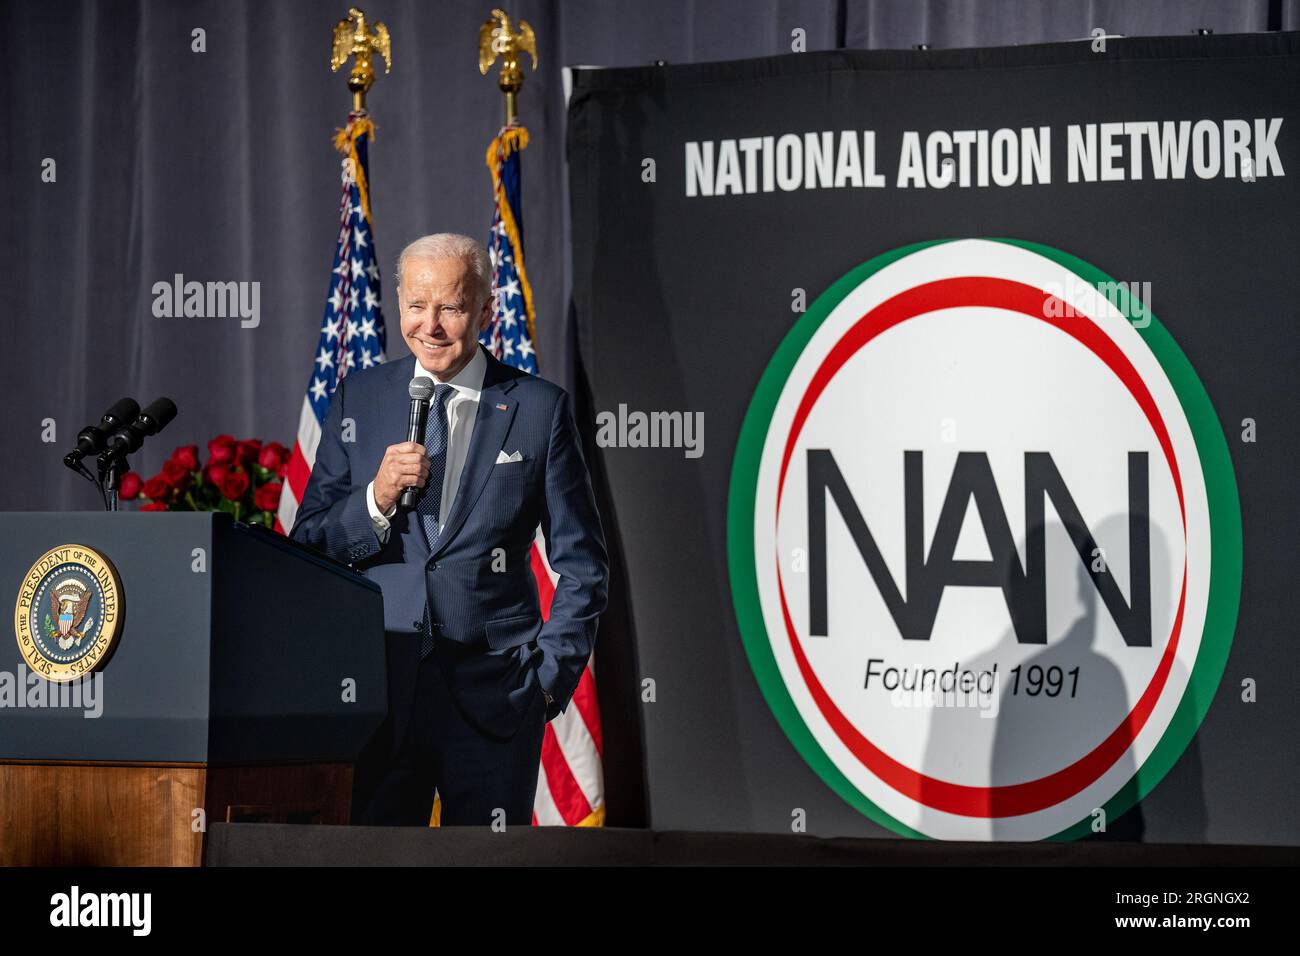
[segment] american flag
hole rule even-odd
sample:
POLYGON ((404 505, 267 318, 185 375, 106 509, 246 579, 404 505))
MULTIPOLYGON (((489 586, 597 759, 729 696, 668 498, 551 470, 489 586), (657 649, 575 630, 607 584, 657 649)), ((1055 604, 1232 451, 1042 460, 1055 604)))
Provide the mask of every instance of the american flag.
MULTIPOLYGON (((535 352, 533 299, 524 264, 523 229, 520 184, 520 151, 528 145, 528 133, 522 126, 504 127, 487 150, 487 163, 492 174, 495 210, 488 247, 493 269, 494 316, 479 339, 501 361, 536 375, 538 369, 535 352)), ((592 659, 588 663, 568 709, 546 725, 533 819, 535 825, 602 826, 605 816, 601 726, 592 659)), ((545 541, 539 527, 532 546, 531 563, 538 588, 543 617, 548 618, 558 576, 546 561, 545 541)))
POLYGON ((287 481, 280 500, 277 531, 291 528, 313 466, 322 427, 337 385, 352 368, 368 368, 385 360, 386 334, 380 302, 381 294, 380 275, 372 232, 368 185, 368 145, 374 133, 373 122, 363 113, 352 113, 346 127, 337 134, 334 145, 343 155, 339 231, 319 342, 300 417, 297 438, 287 470, 287 481))

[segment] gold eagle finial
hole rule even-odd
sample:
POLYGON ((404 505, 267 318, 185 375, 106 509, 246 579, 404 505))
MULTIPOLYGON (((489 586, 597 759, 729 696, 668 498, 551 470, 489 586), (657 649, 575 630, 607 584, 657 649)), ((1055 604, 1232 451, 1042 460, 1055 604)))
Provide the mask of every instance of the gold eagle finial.
POLYGON ((525 21, 519 20, 517 31, 512 29, 510 17, 500 8, 492 10, 491 16, 481 27, 479 33, 479 66, 481 74, 485 75, 499 56, 502 61, 498 84, 506 97, 506 125, 514 125, 516 97, 523 84, 524 77, 520 59, 521 53, 528 53, 531 57, 533 70, 537 70, 537 56, 536 37, 532 27, 525 21))
POLYGON ((338 22, 334 29, 331 59, 331 70, 335 72, 351 57, 356 57, 347 83, 354 96, 354 111, 363 111, 365 107, 365 96, 376 78, 371 58, 376 53, 384 59, 386 73, 391 73, 391 39, 387 26, 381 22, 375 22, 373 34, 367 31, 365 14, 360 8, 350 7, 348 17, 338 22))

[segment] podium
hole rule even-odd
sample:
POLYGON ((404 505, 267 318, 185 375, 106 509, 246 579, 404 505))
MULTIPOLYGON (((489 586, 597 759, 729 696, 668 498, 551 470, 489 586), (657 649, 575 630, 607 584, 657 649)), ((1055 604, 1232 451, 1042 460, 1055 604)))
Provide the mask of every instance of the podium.
POLYGON ((0 658, 0 865, 201 865, 209 823, 242 822, 347 824, 354 763, 387 714, 382 595, 377 585, 351 570, 267 530, 240 524, 223 513, 0 513, 0 593, 15 604, 15 626, 0 658), (56 659, 81 653, 72 638, 114 626, 112 643, 90 677, 56 684, 37 671, 49 665, 33 651, 35 633, 56 659), (71 553, 60 551, 40 570, 32 567, 45 554, 70 543, 106 560, 116 572, 116 592, 96 593, 96 582, 78 585, 71 553))

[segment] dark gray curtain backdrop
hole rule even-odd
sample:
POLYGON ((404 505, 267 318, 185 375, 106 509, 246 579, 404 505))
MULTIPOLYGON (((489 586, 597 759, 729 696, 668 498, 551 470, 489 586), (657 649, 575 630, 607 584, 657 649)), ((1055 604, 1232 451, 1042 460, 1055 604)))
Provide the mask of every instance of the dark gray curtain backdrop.
MULTIPOLYGON (((317 338, 337 220, 338 158, 328 141, 350 105, 343 76, 327 70, 331 31, 347 2, 124 2, 6 0, 0 7, 3 143, 1 257, 6 267, 3 319, 4 425, 8 456, 0 475, 0 509, 97 509, 95 491, 60 465, 62 451, 78 429, 124 393, 145 402, 163 393, 177 400, 181 414, 162 439, 135 457, 135 468, 149 477, 172 447, 228 432, 291 444, 317 338), (243 330, 237 320, 153 318, 151 286, 177 273, 190 279, 261 282, 261 325, 243 330), (206 53, 191 52, 191 30, 206 29, 206 53), (40 181, 45 158, 56 160, 57 182, 40 181), (42 441, 47 418, 56 424, 56 443, 42 441)), ((675 63, 788 53, 796 27, 806 32, 807 49, 999 45, 1085 38, 1096 27, 1123 34, 1182 34, 1201 26, 1223 33, 1300 28, 1300 0, 1118 0, 1111 2, 968 0, 750 0, 531 0, 510 4, 510 13, 530 21, 539 35, 541 68, 528 76, 520 112, 533 137, 525 156, 524 200, 529 272, 536 295, 542 374, 571 386, 574 372, 565 314, 567 244, 562 65, 637 65, 660 59, 675 63)), ((484 237, 491 216, 484 152, 501 119, 501 95, 476 69, 476 32, 492 0, 372 0, 365 12, 388 23, 394 37, 394 71, 377 82, 368 103, 379 130, 370 154, 375 232, 383 262, 391 357, 403 353, 390 266, 404 242, 428 231, 453 230, 484 237)))

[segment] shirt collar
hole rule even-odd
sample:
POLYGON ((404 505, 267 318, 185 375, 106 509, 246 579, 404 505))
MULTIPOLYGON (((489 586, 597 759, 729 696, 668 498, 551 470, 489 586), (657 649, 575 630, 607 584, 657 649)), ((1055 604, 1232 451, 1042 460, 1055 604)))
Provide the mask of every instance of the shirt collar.
MULTIPOLYGON (((457 392, 477 401, 483 386, 487 364, 482 347, 476 345, 475 353, 468 364, 451 379, 444 383, 451 385, 457 392)), ((427 377, 438 383, 438 378, 422 366, 416 357, 414 373, 416 377, 427 377)))

